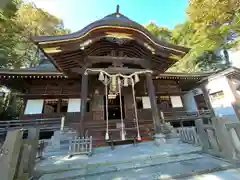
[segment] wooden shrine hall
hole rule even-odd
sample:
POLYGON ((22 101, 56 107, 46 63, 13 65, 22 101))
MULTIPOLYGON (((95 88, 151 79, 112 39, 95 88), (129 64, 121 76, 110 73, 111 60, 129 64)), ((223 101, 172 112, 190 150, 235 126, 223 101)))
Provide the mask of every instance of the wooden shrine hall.
MULTIPOLYGON (((1 83, 9 87, 14 88, 20 91, 25 103, 25 109, 21 119, 44 119, 65 116, 67 126, 74 128, 82 135, 86 133, 96 139, 126 139, 130 136, 143 140, 151 139, 152 133, 159 133, 161 130, 161 124, 165 121, 171 122, 174 126, 179 124, 177 112, 186 112, 183 95, 193 88, 197 87, 200 80, 209 75, 208 73, 197 73, 193 74, 181 73, 169 73, 165 71, 188 53, 189 49, 184 47, 174 45, 161 41, 142 26, 119 13, 119 7, 116 12, 90 24, 81 30, 67 35, 34 37, 33 41, 37 45, 41 52, 42 60, 38 66, 26 69, 1 69, 0 72, 1 83)), ((208 106, 203 97, 199 97, 199 110, 207 110, 208 106)))

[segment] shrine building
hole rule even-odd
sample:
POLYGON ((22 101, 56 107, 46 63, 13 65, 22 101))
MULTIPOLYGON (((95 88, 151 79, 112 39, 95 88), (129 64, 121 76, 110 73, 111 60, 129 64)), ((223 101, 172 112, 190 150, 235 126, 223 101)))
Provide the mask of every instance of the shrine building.
POLYGON ((125 139, 132 135, 141 140, 151 140, 152 134, 161 132, 161 124, 168 122, 174 127, 185 126, 192 124, 196 118, 208 118, 214 116, 228 116, 237 121, 239 116, 237 103, 238 97, 237 89, 240 81, 238 81, 240 72, 238 68, 232 67, 217 73, 171 73, 166 71, 189 52, 189 48, 174 45, 160 40, 149 32, 146 28, 123 15, 118 11, 92 23, 81 30, 67 35, 34 37, 33 40, 41 52, 42 59, 38 66, 22 69, 0 69, 0 81, 2 85, 18 90, 25 103, 25 109, 20 119, 45 119, 65 116, 65 125, 75 129, 82 135, 86 134, 91 135, 95 139, 102 140, 110 138, 117 139, 125 139))

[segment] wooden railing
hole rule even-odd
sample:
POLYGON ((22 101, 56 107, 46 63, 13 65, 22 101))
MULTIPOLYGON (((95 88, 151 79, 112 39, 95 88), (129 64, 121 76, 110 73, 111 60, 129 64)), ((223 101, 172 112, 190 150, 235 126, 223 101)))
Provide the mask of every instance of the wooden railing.
MULTIPOLYGON (((43 114, 39 114, 23 116, 20 120, 0 121, 0 135, 8 131, 8 130, 25 128, 32 127, 40 127, 41 131, 49 131, 57 129, 60 129, 61 121, 61 117, 65 116, 65 125, 74 128, 76 124, 78 128, 80 122, 80 118, 81 112, 76 112, 74 113, 61 113, 43 114)), ((166 112, 160 112, 162 118, 167 122, 185 121, 189 121, 198 119, 203 118, 208 118, 212 117, 212 113, 208 109, 203 111, 199 111, 191 112, 186 111, 166 112)), ((86 112, 86 120, 84 123, 85 128, 98 130, 101 129, 105 129, 106 122, 101 120, 93 120, 93 112, 86 112)), ((152 124, 153 124, 152 119, 151 109, 147 109, 145 110, 138 110, 139 124, 140 129, 147 127, 152 124)), ((124 120, 127 127, 131 128, 136 126, 135 122, 134 117, 129 119, 129 118, 124 120)), ((109 123, 109 128, 115 128, 117 122, 121 120, 110 120, 109 123)))
POLYGON ((16 120, 4 121, 0 121, 0 134, 3 134, 10 130, 19 129, 26 129, 32 127, 38 127, 42 130, 40 131, 49 131, 57 129, 60 129, 61 119, 62 118, 51 118, 47 119, 43 119, 25 120, 16 120))
POLYGON ((192 112, 188 111, 184 111, 168 112, 162 112, 160 111, 161 118, 165 120, 166 121, 173 121, 192 120, 203 118, 209 118, 213 116, 210 110, 202 110, 200 111, 196 111, 192 112))

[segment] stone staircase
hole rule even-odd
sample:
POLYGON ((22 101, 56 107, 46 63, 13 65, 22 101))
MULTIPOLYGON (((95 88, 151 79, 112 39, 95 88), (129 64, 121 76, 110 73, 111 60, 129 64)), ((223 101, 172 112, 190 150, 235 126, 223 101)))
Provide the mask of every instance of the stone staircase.
POLYGON ((122 145, 113 150, 107 147, 103 147, 95 148, 93 156, 89 157, 85 156, 75 156, 70 159, 67 159, 66 152, 46 153, 44 155, 46 159, 37 163, 35 170, 36 175, 38 176, 39 180, 60 180, 67 179, 78 180, 82 179, 87 180, 93 180, 100 179, 98 180, 122 179, 145 179, 149 180, 154 179, 190 179, 197 175, 220 172, 227 170, 236 168, 236 166, 220 159, 215 158, 207 154, 203 154, 200 147, 196 147, 186 143, 182 143, 177 139, 169 139, 166 144, 160 146, 156 146, 153 141, 140 143, 135 147, 131 145, 122 145))

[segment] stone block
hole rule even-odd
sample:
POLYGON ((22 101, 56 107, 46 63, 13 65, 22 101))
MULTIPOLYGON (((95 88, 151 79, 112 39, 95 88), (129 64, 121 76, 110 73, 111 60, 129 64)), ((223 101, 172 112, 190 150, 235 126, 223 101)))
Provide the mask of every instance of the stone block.
POLYGON ((28 179, 29 175, 29 168, 28 170, 29 159, 31 151, 31 145, 25 144, 24 144, 21 149, 21 153, 19 159, 19 165, 17 174, 17 178, 20 179, 28 179))
POLYGON ((154 140, 156 145, 166 144, 166 136, 163 134, 155 134, 154 136, 154 140))
POLYGON ((22 142, 23 132, 19 130, 15 130, 13 131, 9 131, 7 134, 4 144, 3 144, 0 156, 0 179, 5 180, 13 180, 16 172, 17 170, 19 156, 22 144, 22 142))
POLYGON ((210 143, 211 147, 216 154, 216 155, 219 154, 221 149, 220 148, 216 134, 213 130, 207 129, 208 138, 210 143))
POLYGON ((45 152, 52 151, 60 150, 61 148, 62 144, 67 143, 68 146, 70 141, 74 136, 76 136, 77 133, 74 131, 68 130, 64 130, 66 131, 55 131, 54 134, 51 139, 48 143, 48 146, 45 148, 45 152))
POLYGON ((224 158, 228 159, 232 159, 234 155, 233 152, 234 152, 234 148, 232 144, 232 141, 229 135, 228 131, 226 127, 226 124, 232 123, 233 121, 229 119, 225 118, 217 117, 219 118, 212 118, 212 123, 215 129, 217 138, 220 146, 221 148, 221 154, 224 158))
POLYGON ((29 154, 29 163, 28 165, 29 173, 30 177, 33 173, 37 152, 39 138, 39 134, 40 130, 37 128, 29 128, 28 131, 28 141, 30 142, 29 145, 31 146, 31 150, 29 154))
POLYGON ((210 147, 209 141, 208 140, 208 136, 205 130, 204 131, 204 127, 203 120, 201 119, 197 119, 196 121, 195 119, 195 124, 197 131, 197 133, 199 137, 203 150, 203 151, 207 152, 210 147))

